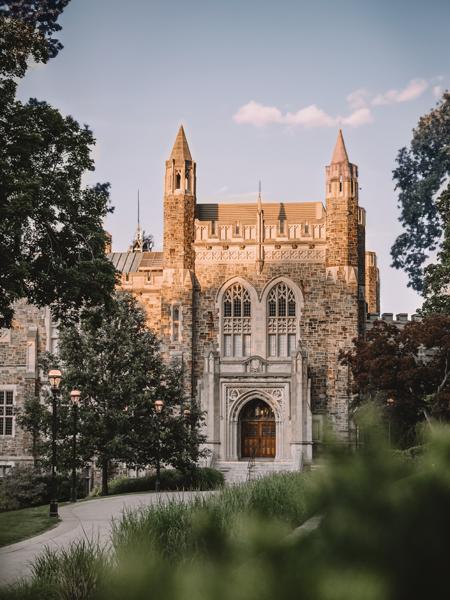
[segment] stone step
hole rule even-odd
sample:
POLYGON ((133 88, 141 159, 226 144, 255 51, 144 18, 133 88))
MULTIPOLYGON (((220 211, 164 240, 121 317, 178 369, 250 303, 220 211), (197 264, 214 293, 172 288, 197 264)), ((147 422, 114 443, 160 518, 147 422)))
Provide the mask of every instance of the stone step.
POLYGON ((295 470, 294 462, 288 461, 276 461, 272 462, 256 461, 250 464, 250 469, 248 461, 219 461, 215 464, 215 468, 222 472, 224 475, 226 483, 230 484, 241 483, 250 479, 254 479, 281 472, 287 472, 295 470))

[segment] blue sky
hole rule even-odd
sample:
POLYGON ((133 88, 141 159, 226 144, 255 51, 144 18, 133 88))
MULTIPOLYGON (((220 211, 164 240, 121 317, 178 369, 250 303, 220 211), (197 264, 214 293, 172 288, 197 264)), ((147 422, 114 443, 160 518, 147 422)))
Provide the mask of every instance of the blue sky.
POLYGON ((390 268, 389 250, 397 234, 401 232, 391 174, 398 149, 408 143, 418 118, 433 107, 440 90, 450 86, 450 2, 438 0, 340 1, 191 0, 187 2, 150 0, 72 0, 61 19, 64 50, 45 66, 32 67, 18 89, 22 99, 33 97, 44 99, 92 128, 98 143, 95 149, 96 170, 87 181, 110 181, 114 214, 108 218, 107 229, 112 233, 114 250, 126 250, 136 227, 136 195, 140 189, 142 225, 161 244, 164 161, 168 158, 179 124, 183 122, 198 172, 198 202, 230 202, 256 200, 258 180, 262 179, 264 201, 324 201, 324 168, 330 159, 338 128, 342 126, 350 160, 360 166, 360 203, 367 209, 367 248, 379 253, 383 312, 413 312, 421 301, 406 285, 406 276, 390 268))

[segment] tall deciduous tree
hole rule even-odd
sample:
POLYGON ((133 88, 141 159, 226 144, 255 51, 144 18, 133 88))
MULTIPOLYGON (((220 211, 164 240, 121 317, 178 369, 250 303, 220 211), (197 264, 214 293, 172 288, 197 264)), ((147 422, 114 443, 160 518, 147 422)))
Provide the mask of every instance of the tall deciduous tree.
POLYGON ((396 240, 392 248, 393 266, 405 270, 409 278, 409 286, 420 292, 423 288, 423 265, 428 257, 438 246, 445 225, 436 200, 446 179, 450 176, 450 93, 446 91, 435 109, 422 117, 413 132, 413 136, 409 148, 405 147, 398 152, 397 166, 393 174, 399 194, 398 200, 401 211, 400 221, 405 230, 396 240))
POLYGON ((28 61, 46 62, 63 47, 52 35, 61 28, 56 21, 69 0, 13 0, 0 3, 0 326, 10 326, 14 313, 13 306, 15 299, 24 298, 40 306, 50 305, 56 317, 67 316, 82 307, 107 302, 115 284, 115 271, 104 253, 106 238, 103 229, 103 219, 111 209, 109 205, 109 185, 105 183, 83 188, 81 180, 84 173, 95 168, 90 153, 95 140, 87 126, 82 127, 71 117, 65 117, 46 103, 32 99, 24 104, 15 99, 16 78, 25 74, 28 61))
POLYGON ((440 249, 437 256, 437 261, 429 265, 425 268, 423 293, 425 300, 420 312, 425 315, 438 314, 444 314, 450 317, 450 183, 447 188, 440 196, 437 203, 437 207, 443 224, 443 237, 440 249))
POLYGON ((433 316, 425 319, 407 324, 403 330, 383 321, 377 321, 367 335, 366 339, 360 338, 355 340, 353 350, 341 354, 341 360, 351 368, 356 396, 354 402, 354 407, 369 399, 381 404, 394 426, 394 431, 399 443, 404 446, 415 442, 415 425, 429 416, 442 420, 450 420, 450 318, 446 316, 433 316))

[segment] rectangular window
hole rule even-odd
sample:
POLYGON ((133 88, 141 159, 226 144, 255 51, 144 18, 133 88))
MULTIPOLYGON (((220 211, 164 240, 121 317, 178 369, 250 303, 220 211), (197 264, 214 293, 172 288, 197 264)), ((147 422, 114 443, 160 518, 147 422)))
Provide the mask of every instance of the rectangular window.
POLYGON ((243 356, 250 356, 251 352, 251 336, 248 334, 244 334, 243 339, 244 341, 243 356))
POLYGON ((14 394, 12 390, 0 390, 0 435, 5 436, 13 436, 14 404, 14 394))
POLYGON ((288 337, 288 355, 290 356, 293 351, 295 351, 296 347, 296 335, 294 334, 289 334, 288 337))
POLYGON ((238 335, 234 335, 234 342, 233 355, 238 357, 242 356, 242 335, 240 334, 236 334, 238 335))
POLYGON ((287 336, 284 334, 280 334, 278 337, 278 356, 282 357, 286 357, 287 355, 287 336))
POLYGON ((272 357, 277 355, 276 342, 276 335, 273 334, 268 336, 269 348, 269 356, 271 356, 272 357))
POLYGON ((212 220, 214 221, 211 221, 211 235, 216 235, 216 221, 212 220))
POLYGON ((228 334, 227 334, 225 335, 224 336, 224 356, 229 357, 232 355, 232 336, 228 334))

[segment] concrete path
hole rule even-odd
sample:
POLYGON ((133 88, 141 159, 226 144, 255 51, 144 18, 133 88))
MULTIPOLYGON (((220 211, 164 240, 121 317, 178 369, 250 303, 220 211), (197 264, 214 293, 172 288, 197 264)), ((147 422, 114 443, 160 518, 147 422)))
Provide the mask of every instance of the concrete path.
POLYGON ((110 534, 112 519, 120 519, 121 515, 124 510, 139 508, 147 505, 174 500, 188 502, 197 497, 210 494, 212 492, 165 492, 157 494, 153 492, 149 493, 131 494, 95 499, 61 507, 59 511, 62 522, 54 528, 38 536, 7 546, 0 548, 0 585, 11 583, 30 574, 30 564, 35 558, 46 546, 52 549, 68 547, 72 542, 83 538, 92 539, 101 543, 108 542, 110 534))

